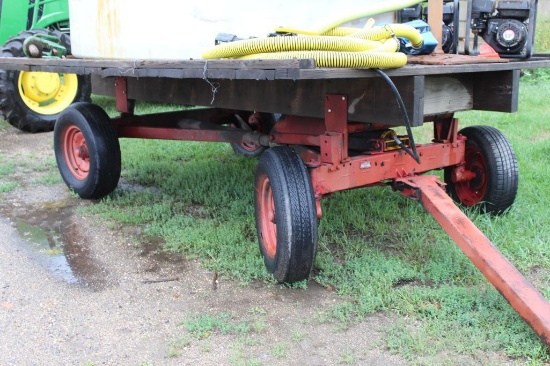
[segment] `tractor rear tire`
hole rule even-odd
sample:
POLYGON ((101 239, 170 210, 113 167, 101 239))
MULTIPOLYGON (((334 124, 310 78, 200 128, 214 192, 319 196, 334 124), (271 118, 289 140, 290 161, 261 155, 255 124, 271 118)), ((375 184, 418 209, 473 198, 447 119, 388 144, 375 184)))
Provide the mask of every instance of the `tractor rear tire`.
MULTIPOLYGON (((26 132, 45 132, 52 131, 59 113, 73 102, 89 102, 91 94, 91 83, 89 75, 80 75, 60 73, 32 72, 11 70, 0 70, 0 113, 3 118, 14 127, 26 132)), ((62 46, 67 47, 67 51, 70 55, 71 48, 69 36, 59 31, 50 31, 41 29, 22 32, 16 36, 9 39, 1 50, 1 57, 25 57, 23 43, 26 38, 39 34, 53 35, 59 38, 62 46)))

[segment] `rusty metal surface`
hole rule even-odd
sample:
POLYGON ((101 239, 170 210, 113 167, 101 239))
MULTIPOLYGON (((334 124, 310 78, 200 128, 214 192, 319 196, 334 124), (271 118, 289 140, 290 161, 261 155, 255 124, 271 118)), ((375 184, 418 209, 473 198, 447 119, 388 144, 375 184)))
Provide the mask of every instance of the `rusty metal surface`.
POLYGON ((117 77, 114 84, 115 86, 115 98, 116 108, 118 112, 123 113, 133 113, 134 108, 134 103, 128 99, 127 79, 123 77, 117 77))
POLYGON ((454 203, 442 187, 443 183, 439 182, 436 176, 417 176, 398 179, 394 183, 402 194, 419 201, 425 209, 429 212, 489 281, 511 305, 514 309, 531 327, 546 345, 550 346, 550 304, 534 286, 530 283, 526 279, 454 203))

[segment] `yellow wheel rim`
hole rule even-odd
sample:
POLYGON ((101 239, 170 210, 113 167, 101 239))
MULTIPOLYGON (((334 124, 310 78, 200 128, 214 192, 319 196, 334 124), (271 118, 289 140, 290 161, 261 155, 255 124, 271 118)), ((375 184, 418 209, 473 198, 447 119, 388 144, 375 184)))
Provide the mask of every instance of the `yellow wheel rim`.
POLYGON ((59 113, 71 104, 74 100, 78 91, 78 80, 76 74, 53 73, 47 72, 28 72, 20 71, 18 86, 20 95, 23 101, 32 111, 45 115, 51 115, 59 113))

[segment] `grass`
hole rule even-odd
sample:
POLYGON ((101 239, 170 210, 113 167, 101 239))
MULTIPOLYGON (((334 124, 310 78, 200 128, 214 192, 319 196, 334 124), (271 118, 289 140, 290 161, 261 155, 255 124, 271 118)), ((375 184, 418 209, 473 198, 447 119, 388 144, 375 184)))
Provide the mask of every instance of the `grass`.
POLYGON ((16 167, 14 162, 7 160, 4 155, 0 154, 0 193, 4 193, 12 191, 19 186, 18 182, 12 180, 10 176, 16 172, 16 167))
POLYGON ((276 358, 279 359, 283 359, 287 357, 288 355, 288 345, 285 343, 277 343, 272 346, 271 351, 271 355, 276 358))
MULTIPOLYGON (((323 200, 324 216, 320 223, 319 249, 313 280, 335 289, 347 300, 323 311, 324 320, 337 321, 344 326, 375 312, 398 313, 400 321, 387 332, 385 347, 412 361, 419 357, 436 362, 444 352, 450 363, 459 355, 504 351, 507 356, 538 364, 549 360, 548 351, 531 330, 489 284, 467 258, 418 204, 402 197, 387 188, 380 187, 341 192, 323 200)), ((253 172, 257 161, 235 155, 227 144, 159 141, 122 140, 124 179, 143 187, 139 189, 119 189, 88 210, 117 221, 144 226, 146 234, 163 237, 166 249, 193 258, 199 257, 205 267, 246 284, 258 280, 273 284, 258 254, 253 211, 253 172)), ((470 212, 469 216, 512 262, 536 284, 546 297, 550 299, 550 230, 550 206, 547 199, 550 195, 548 159, 549 154, 550 128, 546 121, 550 108, 546 100, 550 94, 550 85, 536 78, 523 77, 520 90, 520 111, 514 115, 473 111, 458 114, 462 127, 477 124, 487 124, 498 128, 509 138, 515 149, 520 168, 520 185, 517 201, 506 215, 495 217, 470 212)), ((201 317, 193 320, 197 335, 228 331, 222 324, 231 318, 201 317)), ((307 287, 307 283, 299 283, 299 288, 307 287)))
POLYGON ((197 339, 204 339, 210 337, 213 333, 230 334, 245 334, 250 332, 251 328, 249 324, 243 320, 237 321, 231 317, 231 315, 227 313, 221 313, 217 315, 203 314, 193 316, 189 319, 185 320, 184 325, 187 331, 197 339))
MULTIPOLYGON (((412 362, 444 364, 458 364, 461 356, 503 352, 511 359, 534 365, 550 362, 549 351, 502 297, 494 290, 466 257, 421 207, 386 188, 379 187, 337 193, 323 200, 324 215, 319 228, 319 249, 312 280, 336 290, 343 300, 333 307, 323 309, 319 321, 337 321, 345 326, 377 311, 398 314, 396 325, 387 330, 385 347, 412 362)), ((123 179, 141 188, 121 188, 88 210, 109 219, 142 226, 147 234, 164 238, 166 249, 191 258, 199 257, 205 267, 246 284, 256 280, 273 285, 258 253, 253 211, 253 174, 257 161, 235 155, 227 144, 161 141, 122 140, 123 179)), ((472 111, 457 114, 462 127, 479 124, 495 126, 509 138, 515 150, 520 168, 520 185, 516 202, 507 214, 497 217, 468 213, 471 219, 497 246, 510 261, 536 285, 546 298, 550 298, 550 179, 550 127, 548 123, 550 87, 548 70, 526 73, 521 82, 519 113, 507 114, 472 111)), ((228 314, 198 316, 186 322, 187 331, 199 338, 218 332, 245 333, 250 331, 250 324, 235 322, 228 314)), ((285 357, 286 344, 274 344, 272 354, 276 357, 285 357)), ((539 33, 550 34, 547 20, 537 24, 539 33)), ((112 112, 112 102, 108 99, 97 99, 112 112)), ((355 356, 343 354, 342 363, 352 362, 355 356)), ((307 288, 306 281, 296 287, 307 288)), ((539 50, 550 48, 547 42, 539 50)))

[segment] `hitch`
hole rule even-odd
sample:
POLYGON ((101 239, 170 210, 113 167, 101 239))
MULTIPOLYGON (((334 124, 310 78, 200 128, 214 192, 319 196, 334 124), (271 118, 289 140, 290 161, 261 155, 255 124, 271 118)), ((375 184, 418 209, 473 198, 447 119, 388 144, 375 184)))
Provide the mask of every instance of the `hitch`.
POLYGON ((58 37, 52 35, 42 34, 36 34, 36 35, 26 38, 23 44, 23 50, 26 56, 32 58, 60 58, 66 55, 67 51, 66 47, 62 46, 58 37))
POLYGON ((473 263, 510 304, 513 308, 531 327, 546 345, 550 347, 550 304, 534 286, 526 280, 523 276, 456 205, 444 190, 444 183, 440 182, 436 176, 416 176, 396 179, 393 186, 405 196, 419 201, 426 211, 431 214, 473 263))

